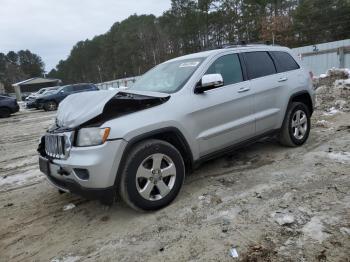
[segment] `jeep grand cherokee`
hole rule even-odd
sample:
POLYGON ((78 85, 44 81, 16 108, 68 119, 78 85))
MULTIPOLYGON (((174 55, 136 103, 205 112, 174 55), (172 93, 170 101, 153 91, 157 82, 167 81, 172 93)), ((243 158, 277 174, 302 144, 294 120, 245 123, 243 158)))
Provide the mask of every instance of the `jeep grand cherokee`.
POLYGON ((170 60, 157 66, 145 74, 129 90, 100 91, 68 96, 59 106, 56 122, 42 138, 39 146, 40 158, 39 162, 41 171, 45 173, 52 184, 60 190, 79 194, 92 199, 100 199, 105 203, 112 204, 117 192, 128 205, 136 209, 155 210, 166 206, 177 196, 184 181, 185 174, 206 160, 228 152, 245 144, 276 133, 282 145, 294 147, 303 145, 308 138, 310 130, 310 117, 313 112, 314 94, 309 73, 287 47, 256 45, 248 45, 209 51, 188 55, 170 60))

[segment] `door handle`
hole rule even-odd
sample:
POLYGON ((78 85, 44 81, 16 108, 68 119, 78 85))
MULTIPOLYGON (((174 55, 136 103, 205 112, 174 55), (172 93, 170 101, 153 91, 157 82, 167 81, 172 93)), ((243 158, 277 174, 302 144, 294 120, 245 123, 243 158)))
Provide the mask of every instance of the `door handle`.
POLYGON ((288 78, 286 77, 282 77, 280 78, 279 78, 278 82, 283 82, 288 80, 288 78))
POLYGON ((246 92, 250 90, 251 89, 247 87, 245 88, 240 88, 238 91, 238 93, 241 93, 246 92))

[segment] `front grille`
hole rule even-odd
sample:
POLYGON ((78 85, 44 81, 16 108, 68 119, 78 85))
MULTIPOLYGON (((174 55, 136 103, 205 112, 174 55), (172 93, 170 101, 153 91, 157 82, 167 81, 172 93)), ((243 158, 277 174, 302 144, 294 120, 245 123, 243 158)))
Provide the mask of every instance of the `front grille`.
POLYGON ((62 133, 63 134, 46 134, 45 137, 45 151, 47 155, 53 158, 60 159, 64 159, 68 158, 69 151, 71 146, 70 139, 66 134, 62 133))

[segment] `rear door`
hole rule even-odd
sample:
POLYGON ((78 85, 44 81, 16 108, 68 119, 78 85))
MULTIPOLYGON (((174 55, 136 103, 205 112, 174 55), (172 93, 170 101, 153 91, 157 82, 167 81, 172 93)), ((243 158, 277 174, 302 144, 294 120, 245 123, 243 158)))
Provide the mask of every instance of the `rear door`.
POLYGON ((252 91, 254 94, 254 105, 253 107, 255 120, 255 134, 259 135, 271 130, 279 128, 279 121, 282 110, 282 108, 284 101, 280 98, 285 88, 285 79, 281 76, 277 75, 277 71, 271 55, 265 51, 256 51, 252 52, 248 52, 244 53, 244 59, 247 71, 247 74, 250 81, 252 91))
POLYGON ((254 135, 254 123, 252 105, 252 93, 250 90, 250 84, 243 76, 241 64, 238 54, 227 54, 218 58, 210 65, 205 74, 212 74, 217 73, 222 75, 224 82, 224 86, 207 91, 201 94, 195 94, 193 101, 193 111, 190 119, 193 132, 196 137, 199 146, 200 156, 206 155, 213 152, 227 147, 254 135))

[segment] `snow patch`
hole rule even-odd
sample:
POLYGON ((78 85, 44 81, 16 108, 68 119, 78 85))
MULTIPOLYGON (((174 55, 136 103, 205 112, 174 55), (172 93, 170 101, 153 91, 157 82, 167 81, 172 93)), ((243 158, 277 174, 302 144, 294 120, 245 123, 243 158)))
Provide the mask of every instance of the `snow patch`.
POLYGON ((289 214, 277 213, 277 212, 272 215, 274 219, 280 226, 293 224, 295 221, 295 219, 293 215, 289 214))
POLYGON ((346 235, 350 236, 350 228, 342 227, 341 226, 340 231, 343 235, 346 235))
POLYGON ((328 154, 328 157, 331 159, 335 160, 336 162, 346 164, 344 163, 350 162, 350 153, 348 152, 332 152, 328 154))
POLYGON ((232 208, 232 209, 221 211, 217 213, 209 215, 207 218, 208 221, 219 219, 224 219, 232 221, 235 219, 241 210, 240 208, 232 208))
POLYGON ((14 188, 22 186, 28 184, 37 182, 43 179, 44 175, 39 172, 27 171, 27 172, 20 174, 2 177, 0 177, 0 192, 8 190, 10 188, 14 188))
POLYGON ((63 211, 67 211, 75 208, 76 206, 72 203, 70 203, 68 204, 63 207, 63 211))
POLYGON ((50 261, 53 262, 75 262, 79 260, 80 259, 82 258, 79 256, 64 256, 66 257, 59 258, 55 258, 50 261))
POLYGON ((322 222, 321 222, 320 218, 316 217, 313 217, 310 222, 307 223, 302 229, 302 231, 306 237, 310 238, 319 242, 320 243, 321 243, 330 236, 328 234, 324 232, 323 231, 324 227, 322 222))
POLYGON ((319 120, 316 122, 316 126, 319 127, 328 128, 330 126, 330 122, 329 122, 325 120, 319 120))
POLYGON ((344 100, 336 100, 335 102, 335 106, 340 109, 344 109, 346 106, 347 102, 344 100))
POLYGON ((338 110, 334 107, 332 107, 322 115, 329 116, 331 116, 336 114, 340 111, 338 110))
POLYGON ((344 74, 345 76, 350 77, 350 69, 346 68, 336 68, 334 67, 332 68, 328 70, 327 70, 326 74, 322 74, 321 73, 320 77, 321 79, 321 74, 324 77, 322 78, 334 75, 344 74))

